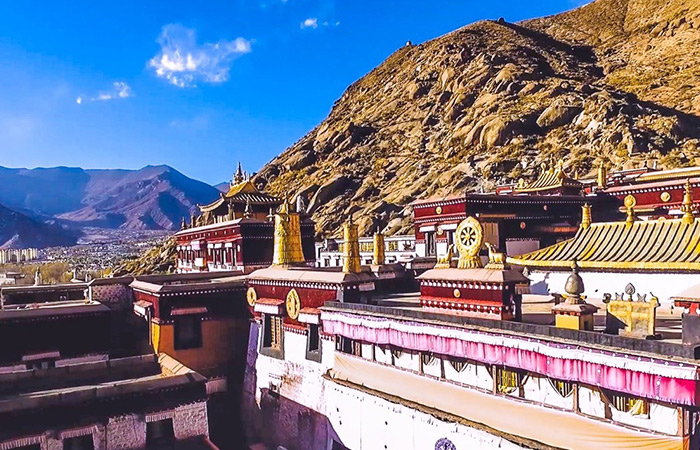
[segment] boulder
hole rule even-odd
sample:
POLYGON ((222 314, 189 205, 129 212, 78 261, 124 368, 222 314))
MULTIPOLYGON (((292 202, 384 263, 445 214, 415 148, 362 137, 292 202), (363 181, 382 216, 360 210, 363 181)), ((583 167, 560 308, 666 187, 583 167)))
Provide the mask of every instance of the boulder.
POLYGON ((541 113, 536 122, 538 126, 545 129, 558 127, 570 122, 575 117, 580 113, 581 109, 580 107, 560 105, 550 105, 541 113))
POLYGON ((287 160, 285 165, 288 170, 297 170, 310 165, 315 161, 315 154, 313 151, 304 149, 297 152, 293 155, 287 160))
POLYGON ((312 198, 307 209, 307 214, 312 214, 321 204, 325 203, 330 199, 335 197, 346 189, 351 183, 350 179, 342 175, 338 175, 327 182, 320 187, 318 189, 312 198))

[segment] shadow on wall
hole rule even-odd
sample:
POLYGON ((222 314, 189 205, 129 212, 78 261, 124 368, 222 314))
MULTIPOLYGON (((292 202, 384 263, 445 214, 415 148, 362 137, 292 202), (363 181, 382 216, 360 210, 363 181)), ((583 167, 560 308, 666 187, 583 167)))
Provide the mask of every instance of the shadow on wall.
POLYGON ((257 379, 256 365, 258 357, 257 347, 259 331, 259 327, 252 323, 250 330, 245 378, 243 386, 243 396, 241 404, 243 421, 248 445, 262 443, 271 449, 277 449, 279 445, 289 450, 347 450, 338 436, 327 417, 318 412, 284 396, 269 388, 260 388, 259 403, 256 401, 257 379))

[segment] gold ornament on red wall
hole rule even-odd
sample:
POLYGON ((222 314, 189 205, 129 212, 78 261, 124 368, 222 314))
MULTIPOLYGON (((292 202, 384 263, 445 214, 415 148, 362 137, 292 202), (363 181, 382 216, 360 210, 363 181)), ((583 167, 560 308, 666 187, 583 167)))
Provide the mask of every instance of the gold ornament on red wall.
POLYGON ((442 215, 443 210, 441 206, 437 206, 435 209, 436 214, 440 215, 441 213, 442 215))
POLYGON ((257 300, 257 294, 254 288, 253 287, 249 287, 246 294, 247 300, 249 306, 254 307, 257 300))
POLYGON ((663 202, 667 202, 670 201, 671 197, 670 193, 666 191, 665 191, 660 194, 660 198, 663 202))
POLYGON ((459 289, 454 289, 453 294, 455 298, 459 298, 461 295, 461 293, 459 289))
POLYGON ((287 314, 291 319, 295 320, 298 318, 300 310, 300 298, 296 290, 292 289, 287 295, 286 300, 286 306, 287 314))

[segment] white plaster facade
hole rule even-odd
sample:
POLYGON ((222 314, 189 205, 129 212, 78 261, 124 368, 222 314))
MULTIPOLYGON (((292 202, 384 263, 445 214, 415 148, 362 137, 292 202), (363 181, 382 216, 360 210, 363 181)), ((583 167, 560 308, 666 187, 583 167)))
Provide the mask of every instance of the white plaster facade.
MULTIPOLYGON (((393 402, 365 391, 340 384, 324 376, 334 363, 335 342, 327 338, 321 339, 322 357, 320 362, 306 360, 306 334, 301 330, 284 328, 284 360, 258 354, 260 324, 254 322, 251 326, 245 384, 244 410, 251 443, 263 441, 271 448, 331 450, 335 441, 353 450, 374 449, 433 449, 439 439, 448 439, 458 449, 509 449, 524 448, 515 443, 481 428, 443 419, 404 404, 393 402)), ((489 366, 470 361, 456 368, 448 359, 422 358, 418 352, 398 351, 365 343, 361 345, 360 357, 434 378, 487 392, 493 392, 494 382, 489 366)), ((598 391, 580 385, 578 389, 578 406, 581 413, 588 416, 670 435, 678 434, 679 408, 649 401, 649 414, 640 416, 614 410, 598 391)), ((557 409, 573 411, 575 406, 574 394, 561 395, 547 379, 530 374, 524 377, 521 389, 507 395, 522 398, 513 401, 525 401, 557 409)))
MULTIPOLYGON (((518 449, 523 447, 487 432, 461 424, 439 419, 419 410, 389 401, 362 391, 339 385, 323 376, 334 364, 335 342, 326 338, 321 340, 322 358, 320 363, 306 359, 306 335, 284 330, 284 360, 261 355, 257 351, 259 343, 259 324, 253 323, 251 327, 248 354, 248 364, 244 386, 244 415, 248 420, 249 437, 253 442, 264 441, 271 448, 327 450, 332 448, 334 440, 353 450, 376 449, 433 449, 439 439, 448 439, 459 449, 518 449), (279 391, 279 399, 275 404, 267 393, 273 387, 279 391), (275 420, 273 427, 269 421, 275 420)), ((421 364, 419 354, 406 351, 393 356, 394 365, 418 372, 421 364)), ((391 364, 392 356, 390 351, 375 347, 375 358, 391 364)), ((492 383, 489 374, 475 370, 473 383, 484 386, 486 376, 490 387, 492 383)), ((432 370, 436 378, 440 376, 440 364, 432 363, 423 366, 426 373, 432 370)), ((362 349, 362 356, 371 360, 371 346, 362 349)))

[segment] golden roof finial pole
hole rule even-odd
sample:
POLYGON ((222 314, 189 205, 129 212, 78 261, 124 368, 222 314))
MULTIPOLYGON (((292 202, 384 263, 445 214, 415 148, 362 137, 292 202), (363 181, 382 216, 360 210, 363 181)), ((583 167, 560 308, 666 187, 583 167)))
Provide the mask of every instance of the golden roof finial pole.
POLYGON ((624 204, 627 209, 627 213, 626 224, 631 225, 636 220, 636 216, 634 210, 635 205, 636 207, 636 198, 632 195, 627 195, 624 200, 624 204))
POLYGON ((290 211, 286 198, 275 215, 275 217, 273 265, 286 266, 303 264, 305 260, 303 253, 301 235, 299 214, 290 211))
POLYGON ((601 159, 597 172, 597 187, 601 189, 606 187, 607 183, 607 170, 602 160, 601 159))
POLYGON ((591 208, 590 204, 586 203, 582 206, 582 212, 581 229, 585 229, 589 228, 592 222, 591 208))
POLYGON ((683 212, 683 218, 682 216, 683 223, 689 224, 694 222, 695 218, 694 211, 694 202, 693 202, 691 186, 689 179, 686 179, 685 190, 683 200, 681 207, 681 211, 683 212))
POLYGON ((348 220, 344 225, 344 258, 343 273, 359 273, 361 270, 358 229, 357 225, 353 223, 351 215, 348 220))
POLYGON ((373 265, 381 265, 385 263, 385 243, 384 236, 378 228, 374 235, 373 250, 373 265))

